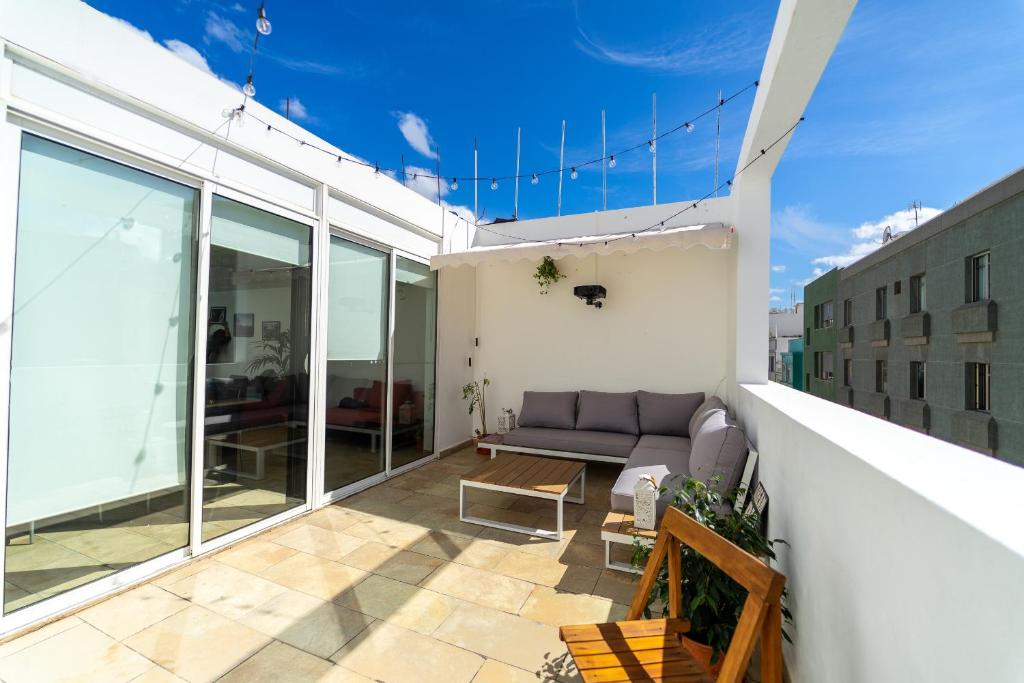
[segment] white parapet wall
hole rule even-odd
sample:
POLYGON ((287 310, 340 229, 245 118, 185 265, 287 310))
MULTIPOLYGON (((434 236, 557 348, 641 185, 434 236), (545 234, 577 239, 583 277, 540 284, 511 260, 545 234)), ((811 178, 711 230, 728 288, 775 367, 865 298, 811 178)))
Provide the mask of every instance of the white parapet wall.
POLYGON ((785 651, 792 681, 822 683, 831 682, 982 681, 1011 683, 1024 678, 1024 470, 777 384, 739 386, 739 416, 760 453, 760 477, 768 492, 770 535, 792 543, 780 547, 778 567, 787 577, 794 644, 785 651))

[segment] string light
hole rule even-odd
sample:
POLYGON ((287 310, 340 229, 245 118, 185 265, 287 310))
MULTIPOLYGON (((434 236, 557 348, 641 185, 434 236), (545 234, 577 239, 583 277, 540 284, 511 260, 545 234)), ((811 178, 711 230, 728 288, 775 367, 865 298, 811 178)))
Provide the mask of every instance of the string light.
POLYGON ((685 123, 684 124, 684 128, 687 133, 692 133, 695 127, 694 123, 687 122, 685 123))
POLYGON ((617 164, 617 163, 616 159, 614 155, 611 155, 609 159, 608 164, 609 168, 615 168, 617 164))
POLYGON ((570 179, 575 181, 578 177, 578 173, 575 167, 572 167, 571 170, 570 175, 570 179))
POLYGON ((538 185, 539 181, 539 177, 538 177, 537 173, 533 173, 531 179, 531 184, 534 185, 538 185))
POLYGON ((490 189, 493 190, 497 190, 498 186, 498 183, 496 178, 492 178, 491 180, 490 189))
POLYGON ((245 95, 250 98, 254 98, 256 91, 253 82, 253 78, 252 74, 249 74, 243 87, 242 90, 245 95))
POLYGON ((453 177, 450 186, 450 190, 454 192, 458 190, 458 185, 457 178, 453 177))
POLYGON ((656 151, 655 143, 656 145, 655 140, 652 139, 647 141, 648 148, 649 150, 652 154, 656 151))
POLYGON ((271 22, 266 18, 265 4, 262 2, 258 10, 258 17, 256 23, 256 28, 259 33, 260 34, 265 36, 270 34, 272 29, 271 22))

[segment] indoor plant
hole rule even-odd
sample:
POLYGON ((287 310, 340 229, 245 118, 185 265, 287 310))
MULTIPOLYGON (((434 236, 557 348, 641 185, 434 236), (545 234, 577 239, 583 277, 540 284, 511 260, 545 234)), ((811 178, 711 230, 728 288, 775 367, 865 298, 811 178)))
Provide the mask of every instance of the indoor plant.
POLYGON ((246 370, 250 373, 255 374, 266 368, 274 372, 277 377, 282 377, 289 373, 291 360, 290 333, 287 329, 273 336, 252 343, 264 352, 255 357, 249 362, 246 370))
POLYGON ((490 380, 485 377, 481 382, 474 381, 467 384, 463 387, 463 399, 468 401, 468 411, 471 416, 479 406, 480 420, 480 429, 476 429, 475 433, 477 441, 482 437, 488 434, 486 419, 485 395, 486 387, 490 385, 490 380))
POLYGON ((558 281, 567 277, 566 275, 560 273, 553 259, 549 256, 544 256, 542 261, 537 267, 536 271, 533 276, 538 283, 542 295, 548 293, 550 286, 558 281))
MULTIPOLYGON (((691 629, 683 640, 688 650, 715 672, 729 646, 746 598, 746 591, 710 562, 690 548, 682 544, 681 549, 682 603, 681 617, 690 621, 691 629)), ((717 488, 717 477, 709 484, 689 476, 673 492, 672 504, 695 520, 756 557, 770 560, 775 558, 774 544, 786 542, 780 539, 768 540, 762 532, 760 515, 755 511, 735 511, 733 502, 746 492, 741 487, 723 495, 717 488)), ((653 605, 667 605, 669 589, 666 570, 663 566, 653 587, 644 611, 645 617, 651 618, 653 605)), ((642 570, 652 549, 637 542, 633 546, 632 564, 642 570)), ((783 605, 782 612, 786 622, 792 621, 790 611, 783 605)), ((789 635, 783 629, 783 636, 789 641, 789 635)), ((661 494, 668 490, 662 486, 661 494)))

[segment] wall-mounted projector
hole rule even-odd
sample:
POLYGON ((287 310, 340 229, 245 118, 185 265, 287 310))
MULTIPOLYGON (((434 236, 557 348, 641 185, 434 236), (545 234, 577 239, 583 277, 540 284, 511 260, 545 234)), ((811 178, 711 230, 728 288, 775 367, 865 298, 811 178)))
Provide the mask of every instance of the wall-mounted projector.
POLYGON ((604 305, 599 300, 605 298, 607 293, 605 287, 598 285, 582 285, 574 287, 574 295, 578 298, 585 300, 587 304, 599 309, 604 305))

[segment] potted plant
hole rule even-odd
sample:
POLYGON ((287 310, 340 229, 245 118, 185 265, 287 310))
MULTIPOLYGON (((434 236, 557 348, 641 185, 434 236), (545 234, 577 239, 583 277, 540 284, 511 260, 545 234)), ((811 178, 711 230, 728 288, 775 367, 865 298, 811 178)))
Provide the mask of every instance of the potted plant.
MULTIPOLYGON (((713 674, 717 674, 736 627, 746 599, 746 591, 710 562, 690 548, 682 544, 681 549, 682 603, 682 618, 689 620, 692 629, 683 639, 684 647, 713 674)), ((673 505, 700 523, 751 554, 766 560, 775 559, 774 544, 786 542, 781 539, 768 540, 762 532, 760 515, 755 511, 736 511, 733 502, 745 492, 741 487, 723 495, 717 488, 717 476, 710 485, 688 476, 673 492, 673 505)), ((668 602, 667 568, 663 567, 656 580, 644 611, 645 617, 651 618, 653 609, 668 602)), ((633 545, 632 565, 643 571, 652 549, 637 542, 633 545)), ((791 622, 791 613, 783 604, 782 611, 785 622, 791 622)), ((783 628, 782 636, 791 639, 783 628)))
POLYGON ((468 414, 473 415, 476 409, 479 408, 480 420, 480 429, 475 429, 474 447, 478 446, 480 439, 489 434, 486 421, 486 412, 485 395, 486 387, 490 385, 490 380, 485 377, 481 382, 474 381, 467 384, 463 387, 463 399, 468 402, 468 414))
POLYGON ((542 261, 537 267, 536 271, 533 276, 538 283, 542 295, 547 294, 551 285, 568 276, 560 273, 553 259, 549 256, 544 256, 542 261))
POLYGON ((269 369, 278 377, 282 377, 289 373, 291 361, 290 332, 285 330, 269 338, 253 342, 254 346, 260 349, 262 353, 254 357, 247 366, 247 371, 255 375, 265 369, 269 369))

